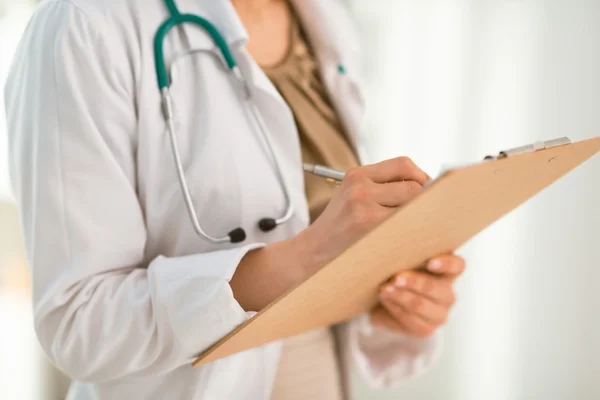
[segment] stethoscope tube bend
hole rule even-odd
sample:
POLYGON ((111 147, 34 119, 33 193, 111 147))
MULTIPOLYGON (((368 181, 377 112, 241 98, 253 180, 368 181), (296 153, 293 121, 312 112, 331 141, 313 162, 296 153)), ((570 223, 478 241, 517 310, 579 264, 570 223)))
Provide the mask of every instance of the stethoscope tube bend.
POLYGON ((229 232, 227 236, 215 237, 208 234, 202 229, 189 188, 182 163, 177 141, 174 107, 170 91, 170 77, 166 66, 164 54, 164 44, 167 34, 176 26, 188 23, 200 27, 211 37, 218 48, 229 73, 239 85, 242 100, 247 102, 257 128, 261 133, 274 166, 275 173, 283 192, 286 204, 284 214, 279 218, 263 218, 257 223, 260 231, 267 232, 279 225, 288 221, 292 216, 294 211, 289 190, 271 141, 269 131, 260 111, 254 102, 249 87, 236 62, 225 40, 212 23, 202 17, 191 14, 181 14, 173 0, 164 0, 170 15, 160 26, 156 33, 154 40, 154 57, 157 81, 161 96, 163 116, 166 122, 173 157, 180 186, 189 216, 194 229, 199 236, 212 243, 218 244, 243 242, 246 238, 246 233, 242 227, 236 228, 229 232))

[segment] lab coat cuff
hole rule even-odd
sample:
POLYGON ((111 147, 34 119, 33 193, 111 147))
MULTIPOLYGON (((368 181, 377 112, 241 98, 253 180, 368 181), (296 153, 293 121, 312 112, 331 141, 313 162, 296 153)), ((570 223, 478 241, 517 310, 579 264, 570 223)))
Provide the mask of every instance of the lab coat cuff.
POLYGON ((251 317, 253 313, 247 313, 235 299, 229 282, 241 260, 249 251, 265 246, 266 244, 258 243, 237 248, 173 258, 160 257, 154 260, 149 267, 150 284, 154 286, 154 300, 158 319, 163 319, 172 332, 174 339, 187 362, 191 362, 200 354, 239 325, 251 317))
POLYGON ((375 388, 393 388, 408 380, 415 378, 423 374, 436 363, 440 356, 443 345, 443 333, 438 331, 430 337, 422 339, 413 337, 383 328, 377 327, 372 324, 368 315, 363 315, 350 322, 349 342, 350 352, 353 356, 353 360, 362 378, 368 386, 375 388))

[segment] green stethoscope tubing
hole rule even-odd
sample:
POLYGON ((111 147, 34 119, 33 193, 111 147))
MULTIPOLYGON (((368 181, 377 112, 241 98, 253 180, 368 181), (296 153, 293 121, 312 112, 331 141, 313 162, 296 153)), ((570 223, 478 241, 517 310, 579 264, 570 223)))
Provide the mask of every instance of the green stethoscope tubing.
POLYGON ((167 6, 171 15, 159 28, 155 36, 154 41, 155 64, 158 86, 160 90, 170 85, 167 69, 164 58, 164 46, 165 38, 172 28, 185 23, 190 23, 198 26, 204 29, 211 37, 220 51, 229 69, 235 68, 237 64, 226 42, 214 25, 207 20, 199 16, 191 14, 181 14, 177 8, 173 0, 164 0, 167 6))
POLYGON ((238 243, 246 240, 246 233, 241 227, 233 229, 226 236, 214 237, 206 233, 201 227, 189 188, 178 148, 175 121, 174 106, 170 91, 170 80, 164 56, 164 45, 165 39, 170 30, 176 26, 188 23, 195 25, 203 29, 212 39, 220 51, 228 70, 238 82, 243 95, 243 99, 248 105, 251 115, 264 140, 271 158, 274 163, 274 169, 285 199, 285 210, 282 216, 278 218, 263 218, 257 223, 262 232, 269 232, 277 226, 290 220, 294 212, 290 191, 283 174, 269 134, 269 130, 258 107, 254 103, 250 89, 237 64, 225 40, 213 24, 198 15, 180 13, 174 0, 164 0, 170 16, 161 24, 154 37, 154 57, 157 80, 162 102, 162 109, 166 123, 173 157, 175 164, 178 178, 187 210, 194 229, 199 236, 212 243, 218 244, 227 243, 238 243))

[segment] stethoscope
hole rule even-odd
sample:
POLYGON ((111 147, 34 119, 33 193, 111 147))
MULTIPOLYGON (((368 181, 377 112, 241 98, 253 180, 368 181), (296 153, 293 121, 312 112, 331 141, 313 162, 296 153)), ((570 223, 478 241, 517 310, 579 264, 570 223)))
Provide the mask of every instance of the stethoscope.
POLYGON ((172 154, 176 167, 178 178, 188 213, 195 231, 200 236, 206 240, 215 244, 243 242, 246 238, 246 231, 240 227, 234 229, 225 236, 215 237, 208 234, 201 227, 185 175, 178 147, 175 129, 173 101, 170 92, 170 81, 164 59, 163 46, 166 35, 174 27, 188 23, 198 26, 208 33, 218 48, 228 71, 239 84, 242 94, 242 99, 247 103, 256 124, 266 144, 275 167, 276 175, 285 198, 285 211, 280 218, 265 217, 258 221, 258 228, 264 232, 269 232, 279 225, 288 221, 292 216, 294 211, 289 190, 283 175, 276 155, 273 149, 268 128, 254 100, 247 82, 237 65, 237 63, 224 39, 217 29, 207 20, 197 15, 180 13, 174 0, 165 0, 170 16, 159 28, 154 39, 154 49, 155 63, 158 85, 162 99, 162 111, 166 121, 172 150, 172 154))

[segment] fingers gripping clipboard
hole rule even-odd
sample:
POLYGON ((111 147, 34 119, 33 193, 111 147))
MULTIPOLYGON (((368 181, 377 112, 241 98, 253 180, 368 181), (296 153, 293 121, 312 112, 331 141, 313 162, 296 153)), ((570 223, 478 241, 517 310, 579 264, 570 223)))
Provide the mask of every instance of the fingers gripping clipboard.
POLYGON ((488 157, 481 163, 445 171, 418 196, 331 262, 302 283, 287 292, 212 346, 197 358, 193 365, 199 366, 257 346, 351 319, 370 310, 377 302, 379 285, 396 273, 423 265, 430 257, 454 251, 479 232, 539 192, 600 151, 600 137, 570 144, 566 138, 555 141, 542 142, 501 153, 496 157, 488 157))

